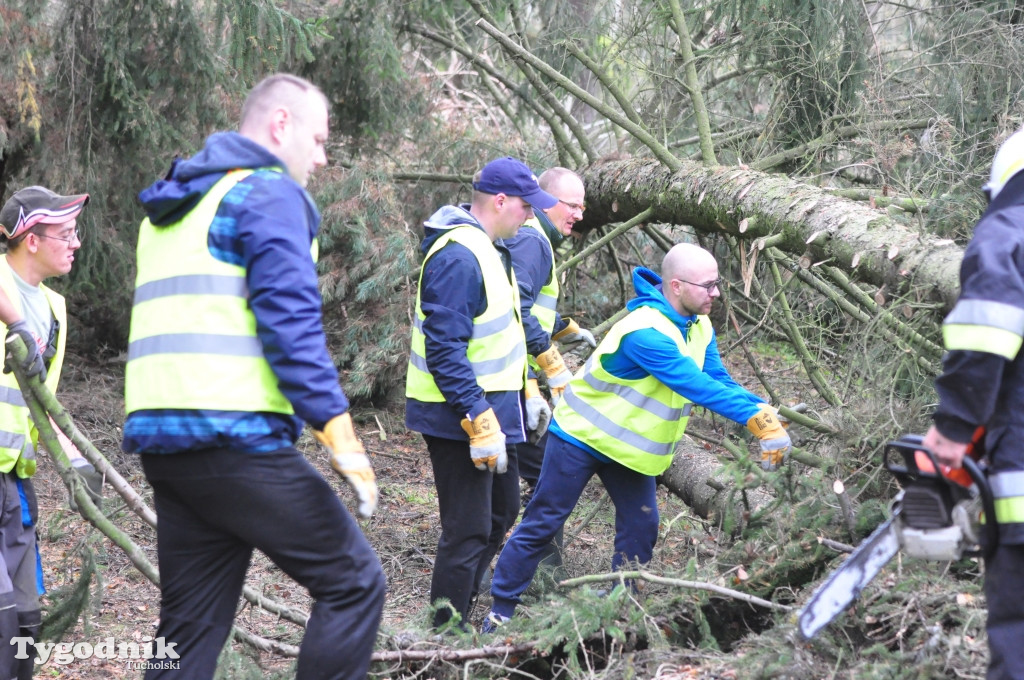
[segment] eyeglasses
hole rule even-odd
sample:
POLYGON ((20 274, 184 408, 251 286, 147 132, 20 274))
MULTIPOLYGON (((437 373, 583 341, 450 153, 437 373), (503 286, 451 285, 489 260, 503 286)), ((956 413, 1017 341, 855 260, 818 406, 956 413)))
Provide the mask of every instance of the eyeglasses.
POLYGON ((76 240, 81 244, 81 233, 76 229, 66 237, 49 235, 44 233, 37 233, 36 235, 43 238, 50 238, 48 239, 63 241, 70 245, 76 240))
POLYGON ((586 206, 582 204, 575 203, 566 201, 561 199, 556 199, 561 203, 573 210, 579 211, 581 214, 585 212, 586 206))
POLYGON ((685 280, 679 279, 675 279, 681 282, 700 287, 706 289, 709 294, 714 289, 719 288, 722 283, 723 283, 723 279, 720 278, 713 281, 706 283, 700 283, 690 282, 685 280))

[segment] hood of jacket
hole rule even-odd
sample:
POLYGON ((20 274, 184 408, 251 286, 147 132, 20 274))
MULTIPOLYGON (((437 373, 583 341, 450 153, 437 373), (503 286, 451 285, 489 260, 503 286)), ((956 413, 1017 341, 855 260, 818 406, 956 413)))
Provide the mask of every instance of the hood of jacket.
POLYGON ((455 227, 469 224, 485 230, 479 222, 469 211, 470 204, 465 203, 457 206, 447 205, 436 211, 424 224, 425 235, 421 245, 421 251, 426 254, 435 241, 443 234, 455 227))
POLYGON ((219 132, 209 136, 202 150, 190 159, 174 159, 167 176, 140 192, 139 197, 151 222, 158 226, 175 223, 187 214, 200 200, 212 186, 230 170, 272 167, 285 168, 284 163, 263 146, 235 132, 219 132))
POLYGON ((686 329, 697 320, 697 315, 684 316, 675 310, 670 304, 662 292, 662 280, 660 276, 648 268, 638 267, 633 270, 632 276, 636 297, 627 302, 626 308, 631 311, 642 306, 653 307, 662 313, 682 330, 685 338, 686 329))

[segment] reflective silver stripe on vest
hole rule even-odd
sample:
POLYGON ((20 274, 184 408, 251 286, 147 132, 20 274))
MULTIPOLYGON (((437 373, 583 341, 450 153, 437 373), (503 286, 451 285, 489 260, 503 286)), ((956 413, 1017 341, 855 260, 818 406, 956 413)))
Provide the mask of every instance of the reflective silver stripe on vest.
MULTIPOLYGON (((506 316, 496 318, 480 324, 474 324, 471 338, 478 340, 493 335, 505 332, 511 326, 517 323, 514 311, 510 310, 506 316)), ((414 320, 414 326, 420 333, 425 335, 423 328, 423 322, 418 315, 414 320)))
POLYGON ((593 425, 609 436, 626 444, 650 454, 659 456, 672 455, 675 448, 675 442, 667 443, 653 441, 637 433, 622 427, 603 415, 581 399, 575 395, 570 384, 563 394, 566 404, 593 425))
POLYGON ((993 301, 968 299, 958 301, 943 323, 947 325, 959 324, 985 326, 1008 331, 1020 336, 1024 336, 1024 309, 1008 304, 993 301))
POLYGON ((27 405, 21 392, 21 391, 15 388, 0 386, 0 403, 8 404, 13 406, 24 407, 27 405))
POLYGON ((176 276, 148 282, 138 287, 135 292, 134 301, 135 305, 154 299, 178 295, 219 295, 248 298, 248 291, 244 277, 223 275, 203 275, 198 274, 176 276))
POLYGON ((690 415, 693 406, 693 402, 687 402, 682 408, 678 409, 668 406, 658 400, 643 394, 632 387, 625 385, 606 382, 599 379, 587 370, 582 378, 594 389, 605 393, 613 393, 632 405, 667 421, 675 421, 690 415))
POLYGON ((509 310, 506 316, 496 318, 486 322, 473 325, 472 338, 477 340, 485 338, 492 335, 503 333, 511 326, 517 322, 515 314, 513 310, 509 310))
POLYGON ((1011 471, 991 474, 987 480, 993 495, 996 498, 1004 498, 1020 496, 1024 496, 1024 471, 1011 471))
POLYGON ((128 361, 156 354, 207 354, 233 356, 263 357, 262 345, 258 337, 220 334, 186 333, 170 333, 138 339, 129 344, 128 361))
POLYGON ((34 458, 34 453, 31 446, 27 447, 28 451, 26 451, 26 438, 24 434, 11 432, 10 431, 0 430, 0 447, 22 451, 22 454, 27 458, 34 458))
MULTIPOLYGON (((525 344, 516 346, 513 352, 503 357, 482 361, 470 362, 474 375, 479 377, 497 374, 503 371, 510 366, 524 359, 526 354, 525 344)), ((425 357, 413 351, 410 355, 410 361, 414 367, 426 373, 430 373, 425 357)))
POLYGON ((534 306, 538 306, 553 311, 556 309, 557 301, 557 297, 543 293, 537 295, 534 301, 534 306))

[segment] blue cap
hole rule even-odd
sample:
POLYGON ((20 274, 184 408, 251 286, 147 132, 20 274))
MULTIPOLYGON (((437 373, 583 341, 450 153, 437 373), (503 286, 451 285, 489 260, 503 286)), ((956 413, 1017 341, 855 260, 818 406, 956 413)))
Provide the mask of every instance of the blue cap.
POLYGON ((473 189, 487 194, 496 195, 500 193, 521 198, 537 209, 546 210, 558 203, 558 199, 541 189, 537 178, 525 164, 511 156, 490 161, 481 171, 479 181, 473 183, 473 189))

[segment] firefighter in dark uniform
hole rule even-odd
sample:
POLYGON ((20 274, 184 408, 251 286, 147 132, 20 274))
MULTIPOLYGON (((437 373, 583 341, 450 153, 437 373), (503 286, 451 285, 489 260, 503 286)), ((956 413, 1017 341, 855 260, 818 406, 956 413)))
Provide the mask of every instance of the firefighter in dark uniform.
POLYGON ((984 188, 990 204, 980 219, 964 255, 960 273, 961 293, 956 305, 942 324, 946 353, 942 374, 936 381, 939 403, 924 442, 940 461, 959 468, 976 427, 986 426, 985 446, 989 457, 989 481, 994 497, 1000 544, 994 556, 986 562, 985 591, 989 610, 987 624, 990 652, 987 680, 1024 679, 1024 656, 1019 649, 1024 637, 1024 444, 1024 364, 1020 352, 1024 336, 1024 171, 1024 129, 1008 137, 995 156, 989 182, 984 188))

